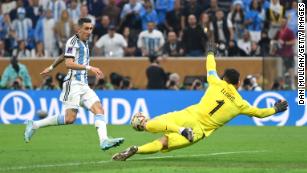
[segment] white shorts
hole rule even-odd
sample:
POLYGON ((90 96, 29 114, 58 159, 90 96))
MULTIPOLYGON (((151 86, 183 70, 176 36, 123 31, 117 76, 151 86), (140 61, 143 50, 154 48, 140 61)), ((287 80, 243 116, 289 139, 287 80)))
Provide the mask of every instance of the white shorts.
POLYGON ((87 107, 85 108, 90 109, 94 103, 100 101, 99 98, 93 90, 86 84, 79 81, 73 80, 68 80, 70 81, 65 81, 63 84, 63 89, 60 96, 60 99, 63 103, 64 109, 78 109, 81 105, 87 107))

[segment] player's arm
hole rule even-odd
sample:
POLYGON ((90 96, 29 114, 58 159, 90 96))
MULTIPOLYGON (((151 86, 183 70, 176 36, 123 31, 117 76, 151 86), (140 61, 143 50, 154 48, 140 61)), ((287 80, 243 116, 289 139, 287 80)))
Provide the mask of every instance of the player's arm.
POLYGON ((78 64, 74 62, 74 57, 66 57, 65 55, 65 65, 67 69, 76 70, 86 70, 90 71, 95 74, 97 78, 103 78, 103 74, 99 68, 90 66, 88 65, 84 65, 78 64))
POLYGON ((288 105, 287 101, 282 100, 278 100, 280 101, 276 102, 274 106, 270 108, 259 108, 249 105, 249 104, 246 100, 243 107, 241 110, 241 113, 244 114, 260 118, 264 118, 280 112, 286 111, 288 106, 288 105))
POLYGON ((216 61, 215 63, 214 53, 210 51, 209 52, 207 56, 206 64, 207 74, 207 79, 209 84, 214 82, 215 81, 221 80, 220 79, 217 73, 216 68, 216 61))
POLYGON ((52 63, 53 64, 43 70, 40 74, 43 75, 45 75, 49 73, 61 63, 64 61, 64 55, 63 54, 61 55, 58 57, 57 56, 56 60, 52 63))

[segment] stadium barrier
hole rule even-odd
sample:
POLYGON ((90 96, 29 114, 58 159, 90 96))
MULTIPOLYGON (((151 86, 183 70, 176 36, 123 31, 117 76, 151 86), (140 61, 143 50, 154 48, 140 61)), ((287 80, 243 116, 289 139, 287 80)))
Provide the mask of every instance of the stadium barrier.
MULTIPOLYGON (((217 69, 220 75, 222 74, 225 68, 235 68, 240 70, 242 79, 246 76, 251 74, 261 76, 264 84, 263 89, 270 89, 275 78, 282 75, 282 63, 280 58, 264 57, 266 58, 256 57, 217 57, 217 69)), ((147 80, 145 71, 149 64, 148 58, 141 57, 135 58, 131 58, 127 57, 123 58, 112 58, 96 57, 91 59, 91 65, 100 67, 108 81, 109 73, 116 72, 124 76, 130 76, 134 87, 139 88, 146 88, 147 80)), ((206 75, 205 70, 204 58, 200 57, 199 58, 185 57, 178 57, 176 58, 169 58, 161 60, 161 65, 166 72, 177 72, 181 77, 180 82, 183 82, 184 76, 193 76, 206 75)), ((32 79, 33 86, 40 86, 43 80, 43 78, 39 74, 44 68, 49 66, 55 59, 47 58, 49 59, 21 59, 20 62, 26 65, 32 79)), ((2 74, 4 69, 9 63, 9 59, 0 59, 0 73, 2 74)), ((62 63, 51 75, 55 77, 58 72, 66 73, 67 70, 62 63)))
MULTIPOLYGON (((190 105, 197 103, 203 95, 203 91, 146 91, 141 90, 137 91, 96 91, 101 100, 105 111, 106 119, 109 124, 129 124, 131 115, 139 111, 149 114, 151 118, 161 114, 182 109, 190 105)), ((0 124, 20 124, 29 119, 40 119, 36 114, 37 111, 42 110, 46 111, 49 116, 57 114, 64 114, 61 103, 58 99, 60 91, 24 91, 0 90, 0 124)), ((229 125, 233 125, 282 126, 302 126, 307 125, 307 113, 306 111, 307 105, 303 106, 297 106, 297 95, 296 91, 284 91, 278 92, 274 91, 258 92, 246 92, 241 92, 242 96, 252 105, 264 108, 272 106, 277 99, 286 99, 289 103, 289 109, 285 112, 263 119, 251 118, 247 116, 239 116, 229 122, 229 125)), ((82 108, 80 108, 76 124, 93 124, 94 120, 94 115, 82 108)))

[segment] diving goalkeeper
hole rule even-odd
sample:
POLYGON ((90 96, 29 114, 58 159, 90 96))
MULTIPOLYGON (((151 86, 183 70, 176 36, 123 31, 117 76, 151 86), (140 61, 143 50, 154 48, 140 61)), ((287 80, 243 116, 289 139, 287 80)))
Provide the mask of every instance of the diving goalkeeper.
POLYGON ((112 158, 114 160, 123 161, 135 154, 152 154, 160 151, 165 152, 185 147, 193 144, 204 138, 208 137, 217 129, 221 127, 229 121, 240 114, 262 118, 287 110, 288 105, 287 101, 280 100, 271 108, 259 108, 251 106, 247 101, 243 99, 237 91, 240 83, 239 80, 240 75, 238 71, 234 69, 226 69, 221 79, 218 77, 216 70, 216 65, 213 51, 209 51, 207 55, 206 66, 209 86, 199 103, 188 107, 180 111, 168 113, 157 117, 151 120, 142 117, 142 113, 138 113, 132 117, 132 123, 133 127, 140 131, 143 130, 154 133, 160 132, 165 133, 163 137, 154 141, 141 146, 133 146, 120 153, 115 154, 112 158))

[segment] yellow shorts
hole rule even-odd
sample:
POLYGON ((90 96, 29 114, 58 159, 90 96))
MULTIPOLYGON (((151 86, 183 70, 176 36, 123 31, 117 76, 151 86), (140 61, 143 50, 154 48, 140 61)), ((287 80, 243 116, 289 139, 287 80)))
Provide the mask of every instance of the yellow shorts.
POLYGON ((205 137, 200 122, 195 119, 188 111, 184 110, 181 111, 168 113, 160 116, 155 119, 158 120, 170 122, 182 127, 193 128, 194 138, 193 142, 189 142, 186 138, 181 135, 177 133, 167 133, 164 135, 168 137, 168 148, 162 151, 163 152, 167 152, 176 149, 188 146, 199 141, 201 139, 205 137))

